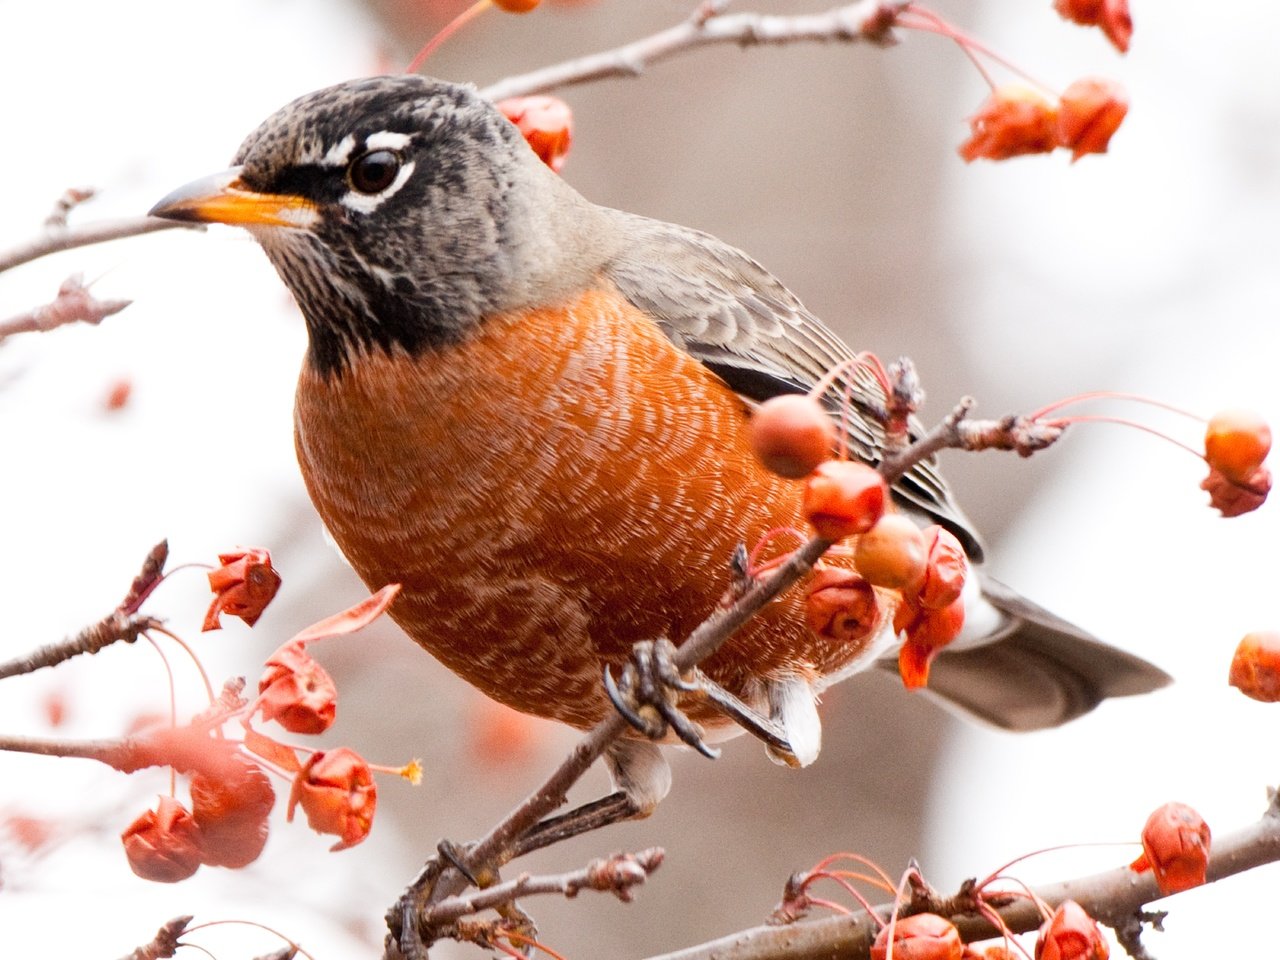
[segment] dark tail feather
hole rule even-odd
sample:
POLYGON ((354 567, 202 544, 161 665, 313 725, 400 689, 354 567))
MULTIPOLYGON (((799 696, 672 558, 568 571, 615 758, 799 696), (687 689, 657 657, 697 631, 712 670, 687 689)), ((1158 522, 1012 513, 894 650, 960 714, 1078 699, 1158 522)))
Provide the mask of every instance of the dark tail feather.
POLYGON ((1088 712, 1106 698, 1148 693, 1170 684, 1172 678, 1151 663, 1106 644, 1024 598, 1002 584, 984 577, 981 585, 984 598, 1003 615, 1007 623, 989 643, 953 651, 944 651, 931 667, 928 690, 964 711, 1005 730, 1026 731, 1058 726, 1088 712))

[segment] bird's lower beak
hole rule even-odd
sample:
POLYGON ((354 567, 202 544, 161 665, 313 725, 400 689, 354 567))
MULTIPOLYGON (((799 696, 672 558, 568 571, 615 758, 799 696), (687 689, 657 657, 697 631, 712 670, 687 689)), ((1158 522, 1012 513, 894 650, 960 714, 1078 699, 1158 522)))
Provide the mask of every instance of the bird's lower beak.
POLYGON ((246 188, 240 179, 241 168, 235 167, 226 171, 194 181, 168 194, 149 211, 150 216, 182 221, 237 225, 306 228, 317 220, 316 206, 311 200, 297 195, 260 193, 246 188))

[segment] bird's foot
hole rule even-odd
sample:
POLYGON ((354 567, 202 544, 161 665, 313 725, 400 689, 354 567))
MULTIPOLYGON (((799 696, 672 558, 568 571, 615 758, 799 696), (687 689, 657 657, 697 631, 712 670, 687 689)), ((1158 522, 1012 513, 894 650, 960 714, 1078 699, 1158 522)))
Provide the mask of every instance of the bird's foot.
POLYGON ((670 729, 682 741, 712 760, 719 756, 719 751, 705 743, 701 729, 677 707, 680 694, 702 691, 702 684, 682 677, 674 662, 675 647, 665 638, 654 641, 642 641, 634 645, 630 662, 623 670, 620 679, 616 683, 609 667, 604 670, 604 685, 610 701, 628 723, 647 737, 654 740, 664 739, 670 729))

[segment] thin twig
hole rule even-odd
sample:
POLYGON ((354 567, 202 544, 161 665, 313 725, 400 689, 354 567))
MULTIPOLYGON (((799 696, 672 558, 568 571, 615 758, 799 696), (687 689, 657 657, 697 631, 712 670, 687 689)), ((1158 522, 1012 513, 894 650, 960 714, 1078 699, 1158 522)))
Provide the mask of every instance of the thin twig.
POLYGON ((29 654, 0 663, 0 679, 33 672, 38 669, 54 666, 73 657, 84 654, 95 654, 105 647, 117 642, 133 643, 144 631, 162 626, 163 621, 150 616, 138 614, 138 608, 163 577, 163 569, 168 553, 167 541, 162 541, 149 550, 123 601, 108 615, 74 635, 59 642, 41 647, 29 654))
POLYGON ((820 13, 799 15, 721 14, 724 4, 710 4, 710 16, 702 17, 703 7, 683 23, 617 48, 577 58, 500 81, 481 90, 483 95, 493 100, 548 91, 570 85, 617 77, 636 77, 651 65, 700 46, 728 43, 743 46, 805 42, 892 42, 891 29, 896 6, 872 0, 862 0, 820 13))
MULTIPOLYGON (((850 917, 840 916, 799 922, 783 926, 762 926, 744 930, 716 940, 653 957, 647 960, 825 960, 832 957, 859 960, 869 957, 877 925, 861 912, 850 917)), ((1053 907, 1068 899, 1076 900, 1091 916, 1111 926, 1125 928, 1146 904, 1166 896, 1159 891, 1151 871, 1136 875, 1128 866, 1035 888, 1034 895, 1053 907)), ((1273 805, 1257 822, 1244 829, 1215 840, 1206 880, 1212 882, 1270 863, 1280 861, 1280 816, 1273 805)), ((996 908, 1001 920, 1016 934, 1037 930, 1043 919, 1034 899, 1020 897, 996 908)), ((985 918, 972 913, 950 917, 967 943, 1001 935, 996 926, 985 918)), ((883 905, 876 912, 887 911, 891 905, 883 905)))
POLYGON ((48 303, 0 321, 0 342, 15 334, 29 332, 46 332, 61 326, 79 322, 95 325, 107 317, 119 312, 131 304, 131 300, 99 300, 91 294, 81 274, 73 274, 62 283, 54 300, 48 303))
POLYGON ((166 922, 159 930, 151 942, 137 948, 129 954, 124 956, 120 960, 166 960, 175 956, 179 945, 178 940, 183 934, 193 918, 189 916, 180 916, 166 922))
POLYGON ((144 632, 157 626, 162 622, 148 615, 129 614, 117 609, 98 622, 59 642, 40 647, 28 654, 0 663, 0 679, 33 672, 38 669, 54 666, 73 657, 84 654, 95 654, 104 648, 117 642, 133 643, 144 632))
POLYGON ((612 893, 625 902, 631 901, 631 888, 641 884, 663 862, 663 849, 654 847, 635 854, 621 853, 605 858, 593 860, 583 868, 556 875, 535 876, 523 874, 511 880, 463 895, 449 897, 434 906, 432 913, 432 921, 443 923, 512 902, 521 897, 538 894, 560 894, 573 899, 581 889, 612 893))
POLYGON ((6 251, 0 253, 0 273, 54 253, 110 241, 174 228, 203 229, 203 225, 146 217, 101 220, 75 226, 47 229, 38 236, 6 251))

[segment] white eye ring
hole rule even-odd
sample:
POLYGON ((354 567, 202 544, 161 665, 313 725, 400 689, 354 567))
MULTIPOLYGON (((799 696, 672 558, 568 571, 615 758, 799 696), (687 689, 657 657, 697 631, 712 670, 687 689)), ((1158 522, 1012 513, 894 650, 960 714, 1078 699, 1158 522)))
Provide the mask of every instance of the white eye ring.
POLYGON ((341 199, 341 204, 352 211, 363 214, 371 213, 400 190, 412 175, 415 165, 413 161, 404 161, 395 152, 378 150, 362 156, 354 161, 349 168, 347 178, 352 188, 341 199), (352 173, 361 161, 376 154, 386 153, 395 157, 398 165, 393 179, 380 190, 370 193, 361 187, 375 187, 381 184, 380 180, 371 181, 362 185, 357 185, 352 173))

